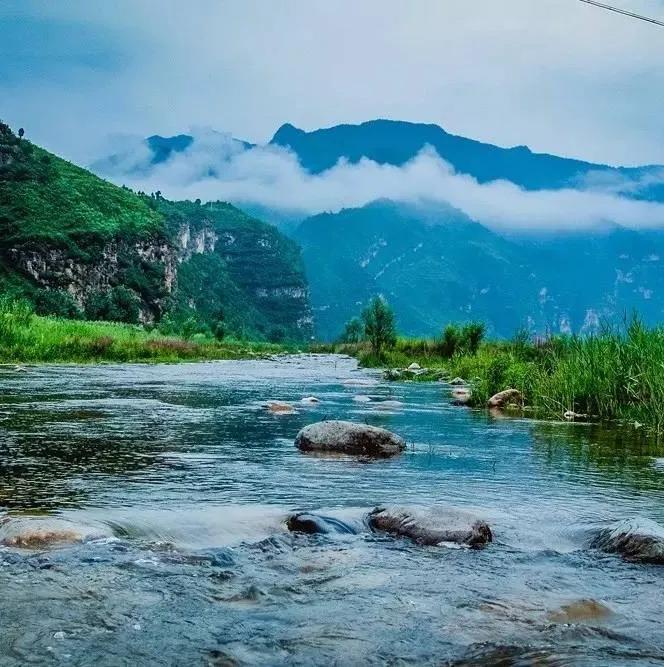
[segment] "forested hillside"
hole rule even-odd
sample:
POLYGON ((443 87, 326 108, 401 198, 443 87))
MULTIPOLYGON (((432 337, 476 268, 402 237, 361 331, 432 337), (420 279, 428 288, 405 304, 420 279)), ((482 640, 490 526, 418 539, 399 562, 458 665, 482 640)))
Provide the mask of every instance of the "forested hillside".
POLYGON ((7 125, 0 123, 0 291, 29 299, 41 314, 153 324, 188 333, 199 331, 261 339, 279 340, 307 338, 311 331, 308 292, 297 245, 279 233, 276 229, 249 216, 227 203, 169 202, 158 193, 147 195, 115 186, 15 135, 7 125))

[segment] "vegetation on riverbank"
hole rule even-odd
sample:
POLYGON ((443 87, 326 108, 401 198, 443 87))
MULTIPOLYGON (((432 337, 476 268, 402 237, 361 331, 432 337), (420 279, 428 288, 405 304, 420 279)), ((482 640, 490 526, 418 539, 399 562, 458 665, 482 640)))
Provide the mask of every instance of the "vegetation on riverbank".
POLYGON ((354 342, 341 342, 327 349, 356 356, 363 366, 405 370, 414 361, 428 372, 391 374, 402 379, 425 380, 461 378, 467 382, 471 391, 469 406, 484 407, 491 396, 508 388, 517 389, 522 395, 521 408, 534 411, 540 417, 597 420, 601 421, 620 420, 664 434, 664 327, 648 328, 636 317, 621 328, 606 328, 598 334, 586 336, 565 335, 534 339, 523 331, 506 341, 484 340, 484 329, 481 324, 467 324, 461 327, 448 326, 438 339, 396 339, 393 345, 377 350, 366 334, 354 342))
POLYGON ((218 341, 211 337, 197 334, 184 338, 165 335, 157 330, 149 330, 141 326, 109 322, 97 322, 38 316, 33 313, 29 303, 6 298, 0 298, 0 363, 6 364, 43 363, 134 362, 166 362, 250 358, 291 351, 287 346, 267 343, 253 343, 229 339, 218 341))

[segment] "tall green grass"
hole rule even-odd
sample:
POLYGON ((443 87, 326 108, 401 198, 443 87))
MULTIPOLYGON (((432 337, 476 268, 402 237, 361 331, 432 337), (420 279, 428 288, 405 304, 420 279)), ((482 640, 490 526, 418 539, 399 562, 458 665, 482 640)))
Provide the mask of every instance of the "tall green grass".
POLYGON ((602 421, 620 420, 649 428, 664 435, 664 327, 648 328, 636 319, 619 329, 606 329, 594 336, 562 336, 532 341, 520 334, 510 341, 486 341, 474 352, 461 350, 448 359, 442 352, 439 341, 426 339, 399 339, 393 348, 384 352, 380 359, 372 355, 365 344, 337 346, 336 350, 354 355, 366 366, 403 368, 414 361, 424 367, 467 380, 472 388, 472 405, 483 406, 493 394, 508 388, 518 389, 523 395, 524 405, 536 410, 542 417, 561 418, 567 411, 602 421))
POLYGON ((79 363, 107 361, 112 362, 144 361, 149 362, 172 362, 184 360, 225 359, 245 358, 288 351, 284 346, 265 343, 251 343, 229 339, 222 342, 201 336, 195 336, 189 340, 163 335, 156 331, 148 331, 140 326, 106 322, 94 322, 35 316, 27 302, 5 298, 0 298, 0 363, 73 362, 79 363))

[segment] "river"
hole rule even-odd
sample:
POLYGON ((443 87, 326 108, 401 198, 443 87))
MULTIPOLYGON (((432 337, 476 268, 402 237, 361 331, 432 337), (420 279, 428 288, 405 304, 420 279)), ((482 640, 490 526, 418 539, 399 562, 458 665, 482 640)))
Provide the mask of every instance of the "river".
POLYGON ((100 532, 100 539, 48 549, 0 548, 0 665, 139 665, 649 665, 664 664, 663 601, 664 568, 636 564, 587 548, 591 535, 610 520, 641 515, 664 523, 664 450, 630 432, 579 424, 557 424, 499 417, 450 405, 449 387, 440 383, 385 383, 344 356, 304 355, 263 360, 167 365, 53 366, 0 375, 0 515, 53 515, 100 532), (352 521, 382 502, 455 505, 472 510, 490 522, 495 541, 482 551, 424 546, 367 531, 354 535, 301 535, 288 533, 283 522, 292 510, 317 510, 352 521), (326 418, 342 418, 387 427, 406 438, 408 450, 395 459, 373 462, 308 456, 294 448, 294 436, 303 425, 326 418), (297 408, 293 414, 273 414, 264 407, 268 400, 289 401, 297 408), (589 606, 596 611, 575 617, 567 605, 589 606), (314 395, 321 402, 307 405, 300 399, 314 395), (380 400, 400 401, 381 409, 380 400))

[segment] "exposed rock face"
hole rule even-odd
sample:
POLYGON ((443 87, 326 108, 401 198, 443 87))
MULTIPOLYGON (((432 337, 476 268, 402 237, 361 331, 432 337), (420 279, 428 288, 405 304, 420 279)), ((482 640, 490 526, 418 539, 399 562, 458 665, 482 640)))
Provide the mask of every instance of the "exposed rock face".
POLYGON ((367 425, 335 420, 315 423, 305 427, 298 433, 295 442, 296 446, 302 451, 325 452, 383 458, 397 455, 406 448, 405 440, 385 429, 367 425))
POLYGON ((479 548, 492 541, 492 533, 488 524, 469 512, 455 508, 437 506, 431 507, 405 506, 387 506, 374 509, 369 516, 369 523, 373 529, 400 536, 408 537, 422 545, 435 545, 447 542, 479 548))
POLYGON ((298 513, 289 517, 287 521, 287 527, 289 531, 310 534, 321 534, 338 533, 355 534, 357 531, 350 525, 334 517, 324 516, 308 513, 298 513))
POLYGON ((106 292, 119 283, 128 260, 142 271, 160 274, 161 292, 159 297, 149 300, 141 299, 140 320, 144 323, 150 323, 159 318, 164 310, 164 300, 175 288, 177 273, 177 265, 182 259, 182 255, 164 238, 131 242, 125 241, 112 241, 103 246, 93 260, 74 258, 68 251, 58 248, 44 250, 12 248, 8 253, 9 260, 22 272, 31 278, 39 288, 64 290, 70 294, 76 304, 83 310, 90 295, 96 292, 106 292))
POLYGON ((0 520, 0 544, 11 547, 38 550, 82 542, 112 536, 110 529, 83 525, 64 519, 53 517, 18 517, 5 517, 0 520))
POLYGON ((618 553, 628 560, 645 563, 664 564, 664 527, 654 521, 640 517, 636 517, 616 522, 601 530, 592 541, 590 546, 609 553, 618 553))
POLYGON ((522 401, 522 395, 518 390, 509 388, 494 395, 488 400, 488 408, 502 408, 511 403, 517 403, 522 401))
POLYGON ((139 302, 139 322, 152 324, 163 316, 180 292, 188 296, 187 305, 194 310, 224 311, 224 315, 231 315, 230 308, 209 306, 216 300, 221 302, 236 289, 244 293, 228 299, 235 301, 232 307, 237 309, 242 302, 248 310, 255 310, 265 316, 264 333, 281 328, 288 337, 307 339, 314 328, 306 282, 297 262, 291 267, 289 258, 269 235, 274 236, 281 244, 293 243, 282 238, 276 230, 250 219, 244 227, 242 218, 233 232, 218 230, 219 222, 212 217, 181 222, 174 229, 135 239, 114 239, 98 246, 87 248, 85 255, 76 255, 64 247, 43 247, 33 244, 10 248, 4 252, 4 260, 40 289, 66 291, 82 311, 93 295, 109 293, 115 286, 123 286, 133 291, 139 302), (190 286, 191 276, 205 271, 204 260, 216 256, 232 285, 213 286, 209 279, 198 286, 190 286), (256 264, 263 266, 261 274, 257 276, 256 264))

